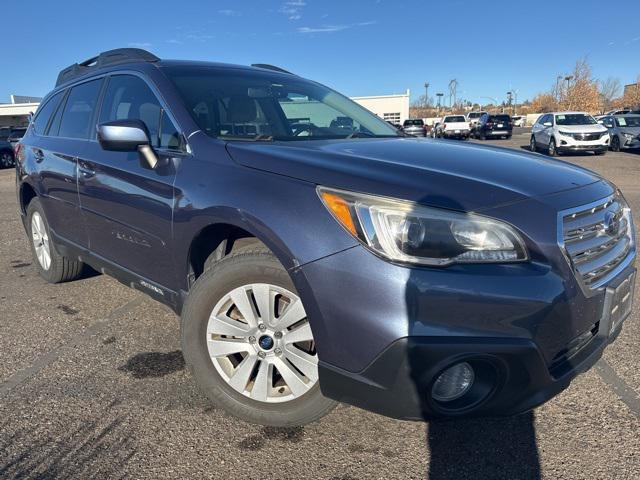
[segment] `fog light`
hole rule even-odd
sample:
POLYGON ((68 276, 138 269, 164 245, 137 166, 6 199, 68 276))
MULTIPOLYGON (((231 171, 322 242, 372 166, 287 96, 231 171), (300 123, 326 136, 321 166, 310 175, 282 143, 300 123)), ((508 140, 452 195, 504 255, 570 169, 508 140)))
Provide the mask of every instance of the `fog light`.
POLYGON ((445 370, 437 379, 433 385, 432 390, 432 395, 433 399, 439 402, 449 402, 459 398, 469 391, 474 382, 475 376, 474 371, 470 364, 466 362, 461 362, 445 370))

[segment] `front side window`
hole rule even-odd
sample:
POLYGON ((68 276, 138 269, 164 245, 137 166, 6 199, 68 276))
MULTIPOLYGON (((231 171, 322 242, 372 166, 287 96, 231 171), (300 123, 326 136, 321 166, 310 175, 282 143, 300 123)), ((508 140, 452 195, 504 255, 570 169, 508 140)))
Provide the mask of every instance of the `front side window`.
MULTIPOLYGON (((58 134, 61 137, 83 139, 88 139, 92 130, 91 126, 102 82, 102 79, 96 79, 76 86, 72 88, 69 94, 63 111, 58 134)), ((55 135, 55 132, 49 132, 55 135)))
POLYGON ((48 124, 51 117, 58 107, 63 96, 63 92, 58 92, 39 108, 32 122, 32 129, 39 135, 44 135, 48 124))
POLYGON ((105 94, 98 124, 116 120, 135 119, 143 121, 147 128, 152 146, 158 148, 164 148, 177 150, 181 148, 181 136, 161 105, 154 93, 141 78, 131 75, 115 75, 110 78, 105 94))
POLYGON ((583 114, 559 114, 555 116, 556 124, 560 126, 581 125, 593 125, 598 123, 594 118, 589 115, 583 114))
POLYGON ((219 69, 211 67, 163 67, 165 71, 177 88, 187 108, 200 128, 210 136, 227 139, 242 140, 306 140, 363 137, 395 137, 401 134, 387 123, 351 100, 326 87, 291 75, 235 69, 219 69))

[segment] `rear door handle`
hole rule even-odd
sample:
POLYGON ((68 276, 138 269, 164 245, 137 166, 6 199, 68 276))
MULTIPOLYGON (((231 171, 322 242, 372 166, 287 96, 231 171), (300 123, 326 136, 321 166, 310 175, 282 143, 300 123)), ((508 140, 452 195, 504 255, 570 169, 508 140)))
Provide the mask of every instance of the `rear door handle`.
POLYGON ((94 169, 92 168, 91 167, 89 163, 82 161, 78 161, 78 169, 79 173, 84 179, 88 179, 94 177, 96 173, 94 169))
POLYGON ((38 148, 34 148, 32 149, 34 156, 35 160, 37 163, 41 163, 44 159, 45 158, 44 154, 42 150, 38 148))

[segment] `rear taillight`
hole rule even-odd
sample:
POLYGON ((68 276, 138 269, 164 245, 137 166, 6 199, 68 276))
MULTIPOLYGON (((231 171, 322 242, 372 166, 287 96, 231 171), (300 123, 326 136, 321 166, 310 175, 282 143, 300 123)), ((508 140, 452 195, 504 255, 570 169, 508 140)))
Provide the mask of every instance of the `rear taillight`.
POLYGON ((509 122, 509 127, 512 128, 513 128, 513 122, 509 122))
POLYGON ((443 125, 444 130, 445 129, 446 129, 447 124, 445 122, 443 125))
POLYGON ((14 148, 15 156, 16 161, 22 163, 24 159, 24 148, 22 144, 18 142, 15 146, 14 148))
POLYGON ((493 123, 491 122, 487 122, 486 125, 487 128, 493 128, 493 123))

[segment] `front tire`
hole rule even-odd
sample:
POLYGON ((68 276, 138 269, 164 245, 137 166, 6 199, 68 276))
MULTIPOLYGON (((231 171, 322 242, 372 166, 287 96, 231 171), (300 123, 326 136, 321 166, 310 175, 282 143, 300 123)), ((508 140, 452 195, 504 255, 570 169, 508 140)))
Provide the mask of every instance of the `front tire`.
POLYGON ((271 253, 262 248, 246 248, 232 254, 217 262, 197 279, 186 301, 182 316, 182 346, 184 356, 197 383, 210 400, 232 415, 252 423, 280 427, 304 425, 319 419, 331 411, 337 403, 321 395, 318 379, 317 356, 312 331, 302 303, 287 272, 271 253))
POLYGON ((83 263, 79 261, 68 258, 59 254, 52 240, 48 222, 45 215, 39 198, 34 198, 29 204, 27 210, 27 226, 34 262, 40 276, 50 283, 60 283, 74 280, 80 277, 83 269, 83 263))
POLYGON ((553 157, 557 156, 558 154, 555 139, 551 138, 548 146, 548 150, 547 152, 548 156, 553 157))
POLYGON ((621 148, 620 145, 620 141, 618 136, 616 135, 612 138, 611 142, 611 146, 610 147, 613 152, 619 152, 621 148))
POLYGON ((529 147, 531 152, 537 152, 537 143, 534 135, 531 135, 530 139, 530 143, 529 147))

